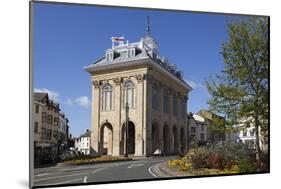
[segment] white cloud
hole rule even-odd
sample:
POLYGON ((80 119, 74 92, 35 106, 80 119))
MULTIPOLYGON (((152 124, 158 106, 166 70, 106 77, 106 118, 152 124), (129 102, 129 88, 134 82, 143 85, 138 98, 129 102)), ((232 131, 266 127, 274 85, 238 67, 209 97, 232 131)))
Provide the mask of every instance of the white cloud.
POLYGON ((36 88, 35 87, 34 92, 44 92, 48 93, 49 98, 55 101, 55 102, 59 102, 59 93, 54 91, 49 90, 49 89, 44 88, 40 89, 36 88))
POLYGON ((193 89, 204 88, 206 87, 201 83, 199 82, 196 82, 189 80, 185 80, 187 84, 189 84, 193 89))
POLYGON ((85 107, 89 107, 90 105, 90 101, 88 97, 86 96, 83 96, 76 98, 75 101, 79 106, 85 107))
POLYGON ((65 103, 67 105, 71 105, 69 106, 73 105, 73 101, 69 98, 68 98, 65 103))

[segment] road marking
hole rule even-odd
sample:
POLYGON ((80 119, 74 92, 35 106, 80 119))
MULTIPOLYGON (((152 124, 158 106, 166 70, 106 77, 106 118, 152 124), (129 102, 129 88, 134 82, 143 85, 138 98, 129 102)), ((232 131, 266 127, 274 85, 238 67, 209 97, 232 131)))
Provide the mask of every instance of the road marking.
POLYGON ((87 183, 87 176, 85 176, 83 180, 84 183, 87 183))
POLYGON ((139 167, 145 164, 130 164, 132 165, 128 166, 128 168, 134 168, 139 167))
POLYGON ((47 173, 41 173, 33 176, 41 177, 39 176, 45 176, 49 174, 47 173))
POLYGON ((42 181, 50 180, 60 178, 73 176, 82 175, 89 174, 87 173, 77 173, 75 174, 65 175, 50 177, 38 179, 35 179, 35 182, 42 181))
POLYGON ((40 186, 49 185, 47 186, 52 185, 59 185, 73 182, 81 180, 81 178, 79 179, 67 180, 67 181, 56 183, 40 184, 39 183, 40 186))
POLYGON ((102 167, 104 168, 100 168, 94 171, 92 171, 92 175, 94 173, 96 173, 106 168, 107 167, 102 167))
POLYGON ((152 170, 152 165, 151 168, 150 166, 148 170, 149 172, 152 176, 157 178, 158 176, 153 173, 152 170))

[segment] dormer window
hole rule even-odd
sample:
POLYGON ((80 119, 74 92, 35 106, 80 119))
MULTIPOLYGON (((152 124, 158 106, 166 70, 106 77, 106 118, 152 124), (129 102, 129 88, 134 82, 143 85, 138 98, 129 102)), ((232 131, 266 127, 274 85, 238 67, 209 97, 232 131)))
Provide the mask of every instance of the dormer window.
POLYGON ((131 48, 133 49, 128 49, 127 54, 128 52, 127 56, 128 54, 128 58, 133 57, 134 57, 136 53, 134 52, 136 52, 135 49, 136 48, 131 48))
POLYGON ((112 51, 110 51, 106 53, 106 60, 108 61, 112 61, 114 58, 114 52, 112 51))
POLYGON ((106 61, 109 61, 111 59, 109 57, 109 53, 106 53, 106 61))

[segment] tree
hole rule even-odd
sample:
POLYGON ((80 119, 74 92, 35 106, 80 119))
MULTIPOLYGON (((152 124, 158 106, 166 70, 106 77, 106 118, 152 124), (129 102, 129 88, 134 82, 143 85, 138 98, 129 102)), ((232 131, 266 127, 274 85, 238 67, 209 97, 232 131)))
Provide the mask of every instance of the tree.
POLYGON ((221 73, 211 77, 205 81, 208 90, 211 95, 211 99, 207 102, 212 110, 225 115, 227 128, 232 129, 234 125, 239 125, 243 124, 246 127, 254 124, 256 139, 257 161, 260 162, 261 151, 260 148, 260 130, 268 130, 268 118, 269 108, 268 104, 269 96, 268 82, 269 76, 269 67, 268 56, 269 52, 268 45, 268 19, 265 17, 252 17, 228 23, 228 30, 229 40, 222 45, 222 54, 224 61, 224 67, 221 73))

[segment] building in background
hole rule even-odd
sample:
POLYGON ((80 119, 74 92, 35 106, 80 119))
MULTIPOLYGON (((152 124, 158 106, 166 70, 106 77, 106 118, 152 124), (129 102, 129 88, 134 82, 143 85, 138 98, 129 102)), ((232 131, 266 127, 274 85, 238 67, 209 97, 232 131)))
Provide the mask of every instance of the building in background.
POLYGON ((208 141, 210 142, 214 142, 225 141, 225 138, 226 132, 223 132, 223 131, 225 127, 224 122, 225 124, 225 118, 214 113, 213 112, 202 109, 196 114, 201 117, 204 118, 204 122, 208 125, 208 141), (222 125, 216 125, 219 121, 221 124, 222 125), (215 131, 215 130, 220 127, 219 131, 215 131))
POLYGON ((91 144, 91 131, 87 129, 86 132, 79 137, 77 138, 75 138, 75 142, 74 147, 75 145, 75 150, 79 151, 80 152, 85 155, 89 155, 90 154, 91 144))
POLYGON ((225 118, 222 117, 215 114, 210 111, 205 110, 201 110, 196 114, 190 113, 187 115, 188 119, 189 135, 191 139, 190 142, 195 142, 202 145, 202 144, 206 144, 208 142, 219 142, 223 141, 232 142, 238 142, 238 134, 233 132, 227 131, 225 128, 225 118), (215 119, 220 120, 220 121, 223 125, 218 126, 214 120, 215 119), (216 133, 216 126, 220 127, 220 131, 216 133))
POLYGON ((206 123, 204 118, 200 116, 195 114, 190 113, 188 114, 189 132, 190 138, 190 142, 194 143, 194 142, 200 145, 206 144, 208 140, 208 130, 207 123, 206 123))
MULTIPOLYGON (((238 141, 244 143, 250 147, 251 148, 255 148, 256 144, 256 136, 255 127, 253 123, 253 119, 249 118, 242 121, 241 122, 238 127, 242 128, 241 129, 237 134, 238 141)), ((268 151, 268 129, 262 130, 260 127, 259 130, 259 142, 260 148, 262 151, 267 153, 268 151)), ((268 125, 267 121, 264 125, 268 125)))
POLYGON ((157 154, 163 154, 185 152, 187 151, 187 139, 188 133, 186 112, 187 112, 188 93, 193 89, 184 81, 182 72, 177 69, 175 64, 171 64, 166 57, 160 56, 157 42, 150 35, 148 25, 147 36, 134 43, 124 42, 124 38, 112 38, 113 46, 106 50, 104 56, 96 62, 85 68, 86 71, 91 74, 92 88, 92 135, 91 139, 92 153, 98 154, 119 155, 125 154, 125 146, 127 145, 127 153, 135 156, 149 156, 157 154), (125 137, 125 108, 127 102, 129 109, 128 138, 125 137), (114 43, 117 41, 118 43, 115 47, 114 43))
POLYGON ((33 103, 33 119, 32 126, 34 133, 34 160, 36 165, 43 163, 48 163, 55 160, 67 147, 68 136, 69 128, 69 124, 68 120, 65 116, 61 111, 59 107, 59 104, 54 102, 55 101, 49 99, 48 93, 42 93, 34 92, 33 95, 34 100, 33 103))

